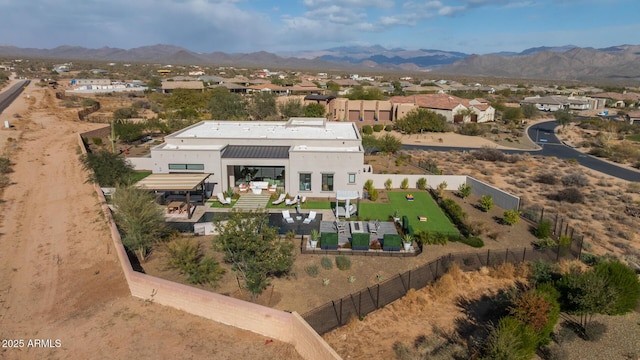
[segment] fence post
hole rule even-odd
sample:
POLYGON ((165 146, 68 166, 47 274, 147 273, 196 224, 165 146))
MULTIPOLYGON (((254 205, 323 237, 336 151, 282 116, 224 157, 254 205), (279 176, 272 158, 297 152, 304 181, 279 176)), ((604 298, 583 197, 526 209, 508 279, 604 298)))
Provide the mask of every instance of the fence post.
POLYGON ((556 212, 555 221, 554 219, 553 235, 557 234, 556 233, 558 219, 558 215, 556 212))
POLYGON ((408 291, 411 287, 411 276, 412 270, 409 270, 408 274, 408 278, 407 291, 408 293, 408 291))
POLYGON ((509 262, 508 261, 508 257, 509 249, 507 248, 505 252, 505 263, 509 262))
POLYGON ((438 258, 436 262, 436 270, 435 279, 439 278, 438 277, 438 273, 439 265, 440 258, 438 258))
POLYGON ((526 252, 527 248, 525 246, 523 253, 522 263, 523 262, 524 262, 526 258, 526 252))
POLYGON ((380 284, 378 284, 377 287, 376 305, 376 308, 379 309, 380 290, 380 284))
POLYGON ((583 247, 584 237, 584 236, 583 234, 580 240, 580 242, 578 254, 578 259, 581 259, 581 255, 583 247))
POLYGON ((538 222, 539 223, 543 220, 544 216, 544 208, 542 208, 541 211, 540 218, 538 222))
POLYGON ((487 253, 487 258, 486 263, 488 267, 490 264, 490 251, 488 248, 487 253))
POLYGON ((568 221, 565 225, 565 232, 564 230, 565 237, 568 233, 568 229, 569 223, 568 221))
POLYGON ((361 307, 362 295, 362 290, 359 294, 358 311, 359 316, 362 317, 361 307))
POLYGON ((342 325, 343 309, 343 300, 341 297, 340 302, 339 319, 339 324, 342 325))

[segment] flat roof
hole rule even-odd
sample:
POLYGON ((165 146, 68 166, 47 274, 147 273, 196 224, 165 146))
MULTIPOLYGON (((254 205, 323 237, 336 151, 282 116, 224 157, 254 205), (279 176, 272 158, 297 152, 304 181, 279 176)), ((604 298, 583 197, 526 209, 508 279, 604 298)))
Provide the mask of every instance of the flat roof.
POLYGON ((246 139, 293 139, 344 140, 358 140, 359 136, 355 127, 352 122, 331 122, 321 118, 293 118, 288 122, 278 121, 204 121, 168 136, 179 139, 192 138, 246 139))
POLYGON ((339 153, 348 152, 360 152, 360 146, 343 146, 329 147, 311 146, 303 145, 299 145, 293 147, 291 151, 298 152, 310 151, 311 152, 341 152, 339 153))
POLYGON ((151 174, 138 182, 133 186, 149 190, 168 191, 186 191, 193 190, 210 176, 210 174, 181 174, 176 173, 172 174, 151 174))

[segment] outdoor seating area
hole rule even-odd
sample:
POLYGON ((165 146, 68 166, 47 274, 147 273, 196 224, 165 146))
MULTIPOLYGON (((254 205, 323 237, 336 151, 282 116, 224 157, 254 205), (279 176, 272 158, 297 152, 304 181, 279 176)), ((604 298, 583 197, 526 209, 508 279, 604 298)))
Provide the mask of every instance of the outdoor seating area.
MULTIPOLYGON (((337 236, 338 241, 337 248, 350 248, 355 251, 381 250, 386 251, 400 251, 402 244, 401 239, 397 245, 394 238, 400 239, 395 226, 393 222, 385 222, 375 221, 371 222, 353 221, 322 221, 319 230, 321 234, 330 234, 337 236), (391 246, 384 247, 385 238, 390 241, 391 246)), ((321 241, 321 249, 324 249, 321 241)))
POLYGON ((314 211, 307 213, 298 213, 287 209, 279 212, 271 213, 269 215, 269 225, 279 229, 279 234, 283 235, 289 232, 293 232, 299 235, 303 235, 307 236, 310 235, 313 229, 320 230, 320 225, 322 222, 322 214, 314 211))

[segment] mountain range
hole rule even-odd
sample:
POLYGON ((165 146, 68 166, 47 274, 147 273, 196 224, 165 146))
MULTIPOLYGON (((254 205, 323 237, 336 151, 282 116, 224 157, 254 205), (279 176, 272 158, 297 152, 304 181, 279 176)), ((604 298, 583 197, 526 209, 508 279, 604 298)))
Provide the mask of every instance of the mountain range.
POLYGON ((123 62, 141 62, 167 64, 235 66, 249 67, 299 69, 330 71, 432 71, 441 74, 494 77, 563 80, 634 82, 640 80, 640 45, 622 45, 597 49, 572 46, 530 48, 518 53, 512 52, 502 52, 484 55, 468 54, 460 52, 426 49, 410 50, 399 48, 388 49, 378 45, 370 46, 339 47, 323 50, 294 52, 275 54, 264 51, 239 54, 229 54, 221 52, 203 53, 193 52, 178 46, 161 44, 128 49, 105 47, 94 49, 75 46, 61 46, 50 49, 23 48, 0 44, 0 57, 15 57, 74 60, 93 60, 123 62))

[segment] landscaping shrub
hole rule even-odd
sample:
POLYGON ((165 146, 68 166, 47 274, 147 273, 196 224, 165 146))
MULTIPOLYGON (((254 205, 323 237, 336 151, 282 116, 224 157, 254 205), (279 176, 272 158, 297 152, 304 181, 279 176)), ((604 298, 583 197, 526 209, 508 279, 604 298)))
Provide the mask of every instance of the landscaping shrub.
POLYGON ((472 189, 471 185, 465 184, 461 184, 458 188, 458 195, 462 198, 464 199, 471 195, 472 189))
POLYGON ((485 345, 485 359, 501 359, 528 360, 533 358, 536 348, 536 343, 534 331, 530 328, 521 324, 518 320, 508 316, 500 319, 497 326, 491 329, 485 345))
POLYGON ((386 125, 384 129, 385 131, 389 132, 393 130, 393 125, 386 125))
POLYGON ((473 236, 471 237, 460 237, 458 241, 475 248, 480 248, 484 246, 484 243, 482 239, 478 237, 473 236))
POLYGON ((425 190, 427 187, 427 179, 425 178, 419 178, 417 182, 417 188, 421 190, 425 190))
POLYGON ((376 190, 375 188, 370 191, 369 192, 369 199, 374 202, 379 198, 379 194, 377 188, 376 190))
POLYGON ((392 186, 392 181, 389 177, 384 183, 385 189, 387 190, 391 190, 392 186))
POLYGON ((505 224, 509 225, 513 225, 519 223, 520 213, 517 209, 513 209, 511 210, 506 210, 503 215, 503 220, 505 224))
POLYGON ((383 130, 384 129, 384 125, 380 124, 375 124, 373 127, 373 131, 375 132, 379 132, 383 130))
POLYGON ((336 264, 336 267, 340 270, 347 270, 351 268, 351 262, 350 258, 344 255, 338 255, 335 260, 336 264))
POLYGON ((610 315, 619 315, 627 313, 633 310, 637 305, 640 298, 640 282, 634 271, 628 266, 616 260, 612 261, 605 261, 601 262, 595 266, 594 270, 596 274, 604 279, 607 286, 613 290, 617 295, 613 302, 611 311, 607 313, 610 315))
POLYGON ((310 265, 305 268, 306 273, 310 276, 313 277, 317 277, 319 274, 319 267, 316 265, 310 265))
POLYGON ((553 269, 551 264, 543 260, 539 260, 529 263, 529 274, 528 279, 531 286, 537 286, 541 284, 551 283, 553 279, 553 269))
POLYGON ((333 262, 329 257, 325 256, 324 255, 321 259, 321 265, 323 269, 327 270, 331 270, 333 267, 333 262))
POLYGON ((494 204, 492 197, 489 195, 483 195, 480 200, 480 206, 484 212, 487 212, 493 208, 494 204))
POLYGON ((409 180, 408 178, 404 178, 401 183, 400 188, 404 190, 408 189, 409 185, 409 180))
POLYGON ((363 134, 370 135, 373 133, 373 127, 372 129, 371 125, 365 125, 361 128, 363 134))
POLYGON ((370 192, 374 189, 373 185, 373 181, 372 179, 369 179, 365 182, 364 187, 366 191, 370 192))
POLYGON ((93 144, 97 146, 101 146, 103 143, 102 138, 96 137, 92 138, 92 140, 93 144))
POLYGON ((542 239, 548 238, 551 234, 552 229, 552 225, 551 221, 546 219, 541 219, 543 220, 539 221, 537 226, 534 232, 534 234, 537 238, 542 239))
POLYGON ((439 232, 428 232, 423 230, 419 230, 419 231, 415 233, 415 237, 416 241, 424 245, 446 245, 449 239, 447 235, 443 233, 439 232))

